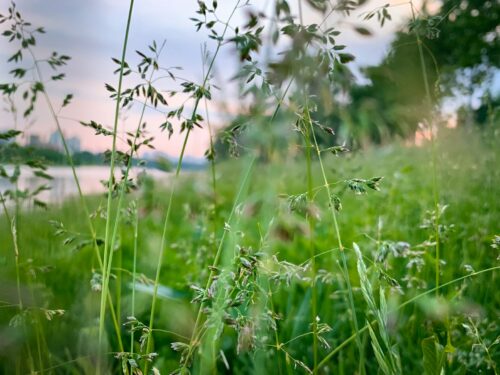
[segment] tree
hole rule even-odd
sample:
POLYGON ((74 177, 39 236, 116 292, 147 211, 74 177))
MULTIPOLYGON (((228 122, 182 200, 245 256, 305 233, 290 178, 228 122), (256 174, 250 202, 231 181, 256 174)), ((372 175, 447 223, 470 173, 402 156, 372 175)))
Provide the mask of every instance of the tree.
MULTIPOLYGON (((354 85, 349 91, 349 104, 330 117, 332 121, 341 116, 343 133, 355 143, 363 144, 368 137, 372 142, 379 143, 395 135, 405 136, 414 132, 420 122, 431 113, 433 107, 440 104, 443 98, 454 95, 471 96, 478 91, 483 92, 489 90, 491 79, 498 71, 500 60, 500 41, 497 29, 500 16, 500 3, 496 1, 472 0, 444 0, 437 14, 429 14, 425 6, 415 19, 409 21, 406 29, 398 32, 391 46, 390 52, 378 66, 368 67, 363 70, 365 77, 371 82, 367 85, 354 85), (430 103, 426 97, 426 93, 417 41, 417 35, 422 44, 423 59, 430 91, 430 103)), ((493 107, 499 104, 493 101, 493 107)))
POLYGON ((489 70, 500 68, 500 37, 497 29, 500 22, 500 2, 492 0, 444 0, 438 14, 433 19, 438 24, 427 26, 436 28, 438 33, 435 38, 429 39, 426 43, 444 73, 448 73, 452 77, 464 69, 489 70))

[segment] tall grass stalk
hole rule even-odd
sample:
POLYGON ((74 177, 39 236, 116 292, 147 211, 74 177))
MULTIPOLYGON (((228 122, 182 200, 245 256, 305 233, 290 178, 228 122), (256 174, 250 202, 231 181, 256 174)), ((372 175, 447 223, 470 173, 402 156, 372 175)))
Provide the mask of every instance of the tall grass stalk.
MULTIPOLYGON (((309 229, 309 248, 311 259, 311 270, 312 274, 311 293, 311 312, 312 322, 313 344, 313 368, 317 368, 318 354, 318 350, 317 321, 318 317, 317 312, 317 301, 316 278, 317 274, 316 265, 316 257, 314 239, 314 220, 312 211, 307 213, 307 218, 309 229)), ((305 122, 306 163, 307 185, 307 200, 309 205, 308 210, 312 210, 314 198, 312 171, 312 159, 311 155, 312 151, 311 136, 312 129, 308 121, 305 122)), ((306 97, 305 114, 309 113, 308 101, 306 97)))
POLYGON ((370 324, 369 327, 369 333, 374 353, 379 366, 385 374, 401 374, 400 358, 397 350, 391 344, 387 326, 388 318, 387 303, 385 297, 385 290, 381 287, 379 291, 379 307, 377 305, 370 280, 369 280, 366 266, 363 260, 363 256, 357 244, 353 242, 353 248, 357 258, 357 269, 360 281, 360 285, 361 291, 369 310, 376 318, 379 329, 379 333, 386 350, 385 351, 370 324))
MULTIPOLYGON (((255 159, 252 157, 247 168, 242 176, 237 195, 234 200, 232 209, 226 225, 224 231, 227 235, 222 237, 218 248, 217 255, 218 259, 214 259, 211 270, 214 270, 212 281, 216 283, 215 291, 210 308, 210 312, 206 319, 211 323, 202 327, 192 347, 190 344, 191 355, 196 347, 200 347, 200 353, 199 362, 193 366, 193 373, 209 374, 210 369, 213 374, 217 374, 217 369, 216 358, 217 348, 220 344, 217 334, 224 326, 224 316, 226 312, 225 308, 229 299, 234 295, 223 288, 217 287, 219 283, 223 284, 230 283, 231 275, 237 272, 235 265, 238 256, 237 243, 237 237, 236 233, 243 230, 243 226, 240 222, 243 215, 237 213, 243 201, 243 197, 247 195, 248 191, 250 176, 252 175, 255 159), (206 355, 207 351, 210 351, 211 355, 206 355), (215 275, 216 268, 220 271, 215 275)), ((205 293, 214 286, 212 282, 205 290, 205 293)), ((199 313, 204 311, 201 303, 199 313)))
MULTIPOLYGON (((209 147, 210 147, 208 156, 210 164, 212 192, 213 196, 213 216, 212 221, 213 249, 214 255, 217 251, 217 244, 216 240, 217 236, 218 219, 217 198, 216 166, 215 159, 214 136, 210 120, 210 117, 208 107, 208 101, 206 97, 204 97, 204 101, 205 117, 209 134, 209 147)), ((215 347, 212 347, 212 359, 213 363, 216 363, 216 354, 215 347)), ((202 63, 203 71, 202 75, 205 76, 205 66, 204 62, 202 63)), ((214 365, 213 372, 215 375, 218 369, 214 365)), ((212 344, 215 346, 215 343, 212 344)))
MULTIPOLYGON (((5 203, 5 200, 2 193, 0 191, 0 200, 2 204, 3 211, 8 223, 11 236, 14 248, 15 274, 16 272, 16 288, 18 300, 18 309, 20 314, 22 313, 24 308, 21 290, 20 273, 20 267, 19 256, 20 256, 15 218, 11 218, 5 203)), ((30 365, 31 371, 34 372, 34 363, 32 354, 30 346, 28 342, 26 342, 26 348, 28 356, 28 361, 30 365)), ((25 337, 27 338, 27 332, 26 327, 23 321, 23 332, 25 337)))
MULTIPOLYGON (((90 212, 83 193, 79 179, 76 172, 76 168, 64 134, 59 119, 58 113, 56 113, 54 106, 48 93, 44 87, 42 93, 52 118, 56 125, 57 131, 61 139, 65 156, 70 167, 73 179, 77 188, 78 196, 86 218, 88 227, 92 238, 94 250, 102 273, 104 273, 104 268, 101 256, 97 242, 97 236, 96 231, 92 222, 90 212)), ((120 349, 123 350, 119 325, 116 316, 113 304, 109 293, 107 296, 110 307, 110 312, 112 316, 113 325, 116 333, 120 349)), ((37 77, 40 82, 44 82, 43 75, 39 62, 32 48, 30 47, 26 47, 32 59, 37 77)), ((19 204, 16 197, 16 213, 19 209, 19 204)))
MULTIPOLYGON (((110 250, 108 255, 107 266, 105 271, 108 278, 108 294, 109 292, 109 278, 111 273, 114 250, 116 244, 122 211, 122 207, 125 195, 128 179, 132 165, 134 153, 136 152, 137 144, 141 128, 147 107, 147 98, 143 103, 137 125, 131 145, 130 155, 128 155, 128 159, 122 182, 119 187, 118 200, 116 207, 116 212, 114 216, 113 215, 114 221, 113 229, 110 241, 110 250)), ((117 304, 120 304, 120 296, 119 294, 121 286, 121 280, 117 279, 117 304)), ((150 85, 153 79, 154 73, 156 69, 153 68, 150 73, 147 83, 150 85)), ((164 41, 156 53, 156 57, 158 59, 165 45, 164 41)), ((120 317, 117 313, 117 321, 120 322, 120 317)), ((107 220, 111 220, 111 216, 108 216, 107 220)), ((122 253, 120 251, 120 262, 122 253)), ((135 289, 133 292, 135 297, 135 289)), ((134 278, 135 276, 135 270, 134 272, 134 278)))
MULTIPOLYGON (((50 98, 47 92, 43 89, 43 94, 47 103, 50 112, 56 124, 58 132, 61 138, 65 154, 72 172, 73 178, 77 188, 79 198, 86 217, 90 233, 92 238, 94 250, 102 273, 104 272, 104 266, 97 242, 97 234, 91 219, 90 211, 84 197, 78 177, 76 173, 76 168, 60 124, 58 116, 55 111, 50 98)), ((112 318, 113 324, 119 345, 121 351, 123 347, 118 321, 115 312, 111 296, 108 291, 103 297, 107 298, 110 306, 110 311, 112 318)), ((33 57, 38 75, 41 81, 42 79, 41 71, 33 54, 33 57)))
MULTIPOLYGON (((214 248, 215 252, 217 248, 216 242, 217 226, 218 211, 217 206, 217 191, 216 170, 214 140, 214 132, 210 120, 208 106, 208 101, 206 97, 204 97, 204 101, 205 117, 209 134, 209 157, 211 176, 212 189, 213 199, 213 230, 214 248)), ((203 63, 202 62, 203 71, 202 73, 205 77, 205 66, 203 50, 202 51, 202 57, 203 63)))
POLYGON ((106 298, 109 292, 109 275, 110 261, 114 250, 110 245, 111 214, 112 208, 113 185, 114 181, 114 172, 116 157, 116 145, 118 125, 121 102, 122 86, 125 63, 125 59, 134 4, 134 0, 130 0, 129 8, 124 39, 122 50, 120 70, 117 91, 115 110, 113 129, 113 136, 110 166, 110 171, 108 185, 108 193, 106 215, 106 222, 103 261, 103 273, 102 277, 103 281, 100 305, 98 344, 98 365, 97 369, 98 375, 101 371, 101 352, 103 348, 103 342, 105 326, 106 298))
MULTIPOLYGON (((138 240, 138 232, 139 220, 138 207, 136 202, 134 200, 133 205, 134 209, 133 213, 134 219, 133 223, 134 227, 134 238, 133 257, 132 280, 132 287, 131 310, 131 316, 135 318, 135 310, 136 300, 135 302, 136 294, 136 278, 137 262, 138 240)), ((134 330, 131 330, 130 349, 130 353, 133 354, 134 352, 134 330)))
POLYGON ((19 312, 23 310, 23 303, 21 291, 20 279, 19 256, 19 252, 15 222, 11 217, 5 203, 5 200, 2 193, 0 191, 0 201, 2 204, 3 211, 9 226, 11 236, 14 248, 14 255, 16 278, 16 288, 17 292, 19 312))
MULTIPOLYGON (((363 347, 359 337, 359 329, 353 295, 352 285, 351 285, 345 250, 343 245, 334 204, 330 187, 331 185, 328 180, 325 169, 318 142, 314 131, 311 117, 309 111, 306 112, 307 118, 307 125, 311 132, 314 144, 314 148, 316 151, 324 184, 324 188, 327 194, 327 200, 332 218, 341 258, 342 262, 342 266, 348 290, 349 303, 351 312, 351 317, 356 335, 356 343, 358 347, 360 356, 364 357, 363 347)), ((361 366, 364 362, 364 358, 360 362, 360 370, 362 374, 366 371, 361 366)))
MULTIPOLYGON (((146 348, 146 353, 151 352, 151 335, 154 328, 154 321, 158 290, 162 264, 166 243, 166 238, 171 209, 174 195, 178 181, 187 143, 192 129, 188 127, 184 138, 180 155, 176 166, 174 178, 172 179, 167 209, 165 216, 156 271, 154 284, 149 323, 149 327, 146 348)), ((229 27, 229 23, 239 6, 241 0, 238 0, 232 10, 225 24, 222 35, 218 41, 214 54, 211 60, 203 80, 202 89, 205 89, 210 77, 213 68, 226 34, 229 27)), ((192 112, 191 117, 193 123, 196 119, 197 112, 202 96, 197 95, 192 112)), ((148 371, 149 362, 145 360, 144 372, 147 373, 148 371)))
MULTIPOLYGON (((309 229, 309 249, 311 256, 311 270, 312 274, 311 291, 311 313, 312 321, 313 343, 313 368, 317 368, 318 354, 317 319, 318 319, 317 308, 316 271, 316 262, 314 238, 314 219, 312 216, 312 212, 307 212, 307 218, 309 229)), ((312 209, 314 197, 312 172, 311 153, 311 139, 308 126, 305 126, 306 159, 307 189, 307 201, 309 206, 308 210, 312 209)), ((300 25, 304 25, 302 4, 302 0, 298 0, 300 25)), ((307 93, 304 86, 305 108, 306 113, 309 113, 307 93)), ((312 372, 316 375, 315 371, 312 372)))
MULTIPOLYGON (((437 178, 437 150, 434 131, 431 121, 431 130, 430 134, 431 140, 432 166, 432 181, 435 217, 434 222, 435 250, 435 284, 438 288, 440 284, 440 235, 439 228, 440 216, 442 211, 439 202, 439 188, 437 178)), ((423 43, 417 30, 416 35, 419 57, 426 96, 426 100, 430 110, 432 107, 432 102, 427 75, 427 69, 425 63, 425 59, 422 47, 423 43)), ((452 349, 450 330, 449 316, 447 313, 446 318, 447 342, 447 348, 452 349)), ((416 22, 416 17, 414 5, 412 0, 410 0, 410 4, 413 22, 416 22)), ((436 291, 436 297, 439 297, 439 288, 436 291)), ((431 52, 430 50, 429 52, 433 58, 434 58, 431 52)), ((434 59, 434 63, 437 65, 434 59)))
MULTIPOLYGON (((267 299, 266 304, 269 303, 269 307, 272 315, 276 314, 273 300, 273 294, 271 284, 269 278, 265 277, 264 276, 263 289, 267 291, 266 295, 267 299)), ((282 375, 283 371, 282 357, 280 352, 283 344, 279 341, 278 326, 276 322, 276 329, 274 329, 274 340, 277 350, 276 354, 278 358, 278 371, 279 375, 282 375)), ((268 230, 265 236, 263 236, 261 229, 260 223, 258 223, 258 227, 260 240, 260 249, 265 249, 265 244, 268 238, 269 234, 271 230, 273 220, 271 219, 270 224, 269 222, 268 230)))
MULTIPOLYGON (((437 175, 437 150, 434 131, 434 127, 431 120, 430 125, 430 133, 432 162, 432 182, 434 205, 435 215, 434 224, 435 246, 435 284, 437 288, 440 283, 440 241, 439 224, 441 209, 440 211, 438 186, 437 175)), ((428 76, 423 49, 423 43, 417 30, 415 32, 416 40, 417 44, 423 82, 424 84, 426 101, 430 111, 432 107, 432 102, 428 80, 428 76)), ((412 0, 410 0, 410 5, 413 23, 416 21, 416 10, 412 0)), ((436 296, 439 296, 439 288, 436 291, 436 296)))
MULTIPOLYGON (((39 315, 35 314, 32 324, 33 324, 35 332, 35 336, 38 365, 39 366, 38 370, 42 375, 45 372, 44 367, 44 361, 42 357, 42 351, 46 351, 45 355, 48 360, 49 358, 49 354, 48 350, 47 345, 41 344, 43 340, 45 344, 45 335, 43 326, 41 323, 39 315)), ((28 286, 30 293, 31 299, 34 305, 37 305, 36 299, 33 290, 33 285, 30 279, 28 282, 28 286)))
MULTIPOLYGON (((187 366, 193 354, 195 348, 198 345, 202 335, 200 327, 204 305, 201 301, 197 314, 189 344, 189 349, 180 372, 183 373, 187 370, 187 366)), ((255 155, 250 161, 246 171, 243 177, 238 191, 233 203, 232 208, 226 222, 231 224, 237 207, 241 200, 241 197, 246 186, 255 162, 255 155)), ((204 289, 206 291, 208 290, 214 279, 216 266, 217 268, 223 252, 227 230, 224 230, 221 237, 218 248, 213 261, 208 279, 204 289)))

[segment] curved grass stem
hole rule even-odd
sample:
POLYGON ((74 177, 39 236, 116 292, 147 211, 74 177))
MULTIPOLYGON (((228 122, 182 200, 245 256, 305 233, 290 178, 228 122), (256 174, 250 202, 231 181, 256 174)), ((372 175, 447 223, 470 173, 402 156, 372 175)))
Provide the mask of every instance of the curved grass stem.
MULTIPOLYGON (((318 323, 317 304, 316 275, 316 256, 314 240, 314 219, 311 212, 308 212, 307 217, 309 228, 309 245, 311 264, 312 279, 311 300, 311 313, 312 323, 313 345, 313 367, 316 368, 318 359, 318 342, 317 327, 318 323)), ((312 206, 314 198, 312 171, 312 164, 311 149, 312 151, 311 136, 312 128, 308 120, 305 120, 305 126, 306 160, 307 188, 307 196, 308 204, 312 206)), ((310 119, 309 115, 308 100, 306 96, 305 113, 307 118, 310 119)))
MULTIPOLYGON (((440 240, 439 225, 440 215, 439 196, 437 176, 437 150, 434 131, 435 130, 431 121, 430 126, 431 154, 432 154, 432 172, 434 208, 435 212, 434 226, 435 246, 435 283, 436 287, 439 287, 440 281, 440 240)), ((417 30, 415 32, 423 81, 425 90, 425 96, 429 110, 432 108, 432 102, 428 78, 427 68, 425 64, 425 59, 423 49, 423 43, 417 30)), ((413 23, 416 21, 416 11, 412 0, 409 2, 411 10, 413 23)), ((436 289, 436 296, 438 293, 439 289, 436 289)))
MULTIPOLYGON (((139 221, 138 208, 135 204, 134 217, 134 242, 133 259, 132 282, 132 288, 131 311, 131 316, 133 317, 135 316, 136 294, 135 296, 136 284, 136 277, 137 261, 138 239, 138 231, 139 221)), ((131 331, 130 347, 130 351, 133 355, 134 351, 134 330, 131 331)))
POLYGON ((109 276, 108 268, 110 267, 108 257, 112 259, 112 254, 114 250, 110 245, 111 214, 112 208, 113 185, 114 179, 114 171, 116 159, 116 145, 118 124, 121 102, 123 75, 124 76, 125 59, 133 10, 134 4, 134 0, 130 0, 129 8, 124 39, 122 50, 120 70, 117 91, 113 130, 113 136, 109 178, 108 185, 107 210, 104 248, 103 277, 103 284, 101 297, 99 318, 98 351, 98 359, 97 370, 99 375, 101 368, 101 354, 104 336, 106 305, 106 298, 109 293, 109 276))
MULTIPOLYGON (((182 373, 187 369, 187 365, 192 357, 195 348, 199 343, 201 339, 202 331, 200 328, 204 303, 202 302, 199 306, 196 319, 189 345, 189 349, 182 366, 182 373), (201 332, 198 332, 199 328, 201 332)), ((249 165, 244 175, 230 213, 227 219, 227 223, 231 223, 237 207, 240 202, 241 197, 254 165, 255 157, 253 157, 250 161, 249 165)), ((214 258, 210 273, 204 291, 208 290, 215 276, 215 270, 219 263, 224 247, 226 234, 227 232, 225 229, 220 240, 218 248, 214 258)))
MULTIPOLYGON (((77 188, 79 199, 83 209, 85 216, 87 219, 87 223, 92 240, 94 251, 99 264, 100 270, 104 275, 104 267, 103 263, 97 242, 97 236, 96 231, 92 222, 89 209, 83 194, 80 182, 76 172, 76 168, 64 134, 57 114, 52 103, 52 101, 45 87, 42 92, 51 116, 56 124, 57 131, 61 139, 64 151, 72 173, 73 179, 77 188)), ((110 311, 120 350, 123 350, 123 347, 120 330, 110 293, 107 293, 106 297, 110 306, 110 311)), ((44 81, 42 72, 38 61, 32 48, 28 47, 28 50, 33 60, 35 71, 40 82, 44 81)))
MULTIPOLYGON (((150 353, 152 343, 151 336, 154 326, 154 321, 157 299, 158 288, 166 243, 166 238, 173 198, 176 188, 185 153, 188 140, 191 132, 191 128, 188 128, 185 135, 176 168, 169 196, 167 210, 165 215, 160 246, 160 248, 155 276, 155 280, 154 284, 148 333, 146 348, 146 353, 150 353)), ((210 78, 211 73, 228 29, 229 23, 236 11, 239 5, 241 0, 238 0, 229 16, 220 39, 217 44, 216 49, 208 67, 201 86, 204 91, 210 78)), ((202 96, 197 96, 194 105, 191 117, 193 123, 196 119, 197 113, 202 96)), ((144 373, 148 373, 149 361, 145 361, 144 369, 144 373)))
MULTIPOLYGON (((327 194, 327 201, 329 205, 331 215, 337 240, 341 258, 343 271, 345 275, 345 279, 347 284, 349 302, 351 313, 351 317, 356 336, 356 344, 357 344, 360 356, 363 357, 363 347, 359 337, 359 329, 353 295, 352 286, 350 281, 349 272, 344 246, 343 246, 334 203, 332 200, 332 196, 330 187, 331 185, 328 180, 324 166, 321 153, 314 130, 312 127, 313 125, 309 112, 306 112, 307 118, 306 120, 312 135, 314 150, 315 148, 317 155, 324 184, 324 187, 327 194)), ((361 369, 363 374, 365 369, 361 369)), ((359 362, 363 364, 363 361, 359 362)))

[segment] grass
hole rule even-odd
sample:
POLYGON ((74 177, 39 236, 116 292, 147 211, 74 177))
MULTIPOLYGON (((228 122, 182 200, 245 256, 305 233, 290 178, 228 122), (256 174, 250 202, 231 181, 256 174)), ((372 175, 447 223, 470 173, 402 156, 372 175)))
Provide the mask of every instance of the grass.
MULTIPOLYGON (((147 54, 136 50, 141 59, 136 68, 128 64, 127 45, 134 4, 130 0, 121 58, 116 60, 119 86, 104 85, 116 102, 112 132, 94 121, 80 123, 111 139, 109 188, 104 196, 78 197, 44 210, 21 208, 22 200, 43 190, 18 191, 19 166, 9 177, 2 167, 0 173, 17 187, 3 194, 15 203, 11 213, 4 203, 0 231, 6 243, 0 300, 1 364, 4 373, 35 373, 210 374, 221 373, 349 373, 370 374, 495 372, 499 354, 497 277, 500 240, 498 233, 498 132, 493 126, 479 131, 442 129, 424 148, 395 143, 350 154, 332 138, 319 139, 320 130, 333 136, 334 130, 316 121, 318 106, 315 86, 327 76, 326 91, 336 90, 343 65, 354 58, 335 42, 335 28, 321 29, 331 13, 350 11, 341 4, 332 7, 319 25, 303 25, 302 2, 298 1, 300 24, 294 24, 287 2, 277 2, 271 26, 293 41, 283 61, 264 63, 271 72, 263 73, 256 59, 265 33, 256 16, 240 29, 230 26, 231 18, 248 3, 236 1, 225 22, 216 15, 218 4, 199 1, 194 22, 197 30, 206 29, 216 46, 213 55, 202 49, 203 71, 201 85, 174 74, 177 68, 161 68, 159 60, 164 45, 150 44, 147 54), (229 154, 242 149, 240 160, 214 159, 215 140, 207 114, 214 86, 213 69, 221 48, 232 42, 241 61, 249 62, 240 71, 244 86, 258 80, 247 123, 234 126, 220 137, 230 141, 229 154), (184 135, 181 154, 168 186, 146 177, 136 181, 128 179, 133 155, 152 142, 144 123, 146 111, 162 111, 166 121, 159 127, 172 135, 176 121, 184 135), (188 142, 195 127, 207 123, 210 134, 210 171, 184 175, 180 170, 188 142), (134 102, 142 104, 136 131, 126 133, 127 153, 117 149, 120 109, 134 102), (153 84, 164 77, 180 84, 174 90, 157 90, 153 84), (179 94, 187 99, 178 108, 170 107, 165 98, 179 94), (130 74, 142 83, 126 89, 130 74), (115 171, 122 167, 122 180, 115 180, 115 171), (140 182, 138 191, 128 194, 135 182, 140 182), (207 119, 200 115, 199 105, 204 105, 207 119), (295 133, 286 125, 295 121, 295 133)), ((53 53, 48 60, 39 60, 35 54, 35 36, 45 31, 23 21, 13 2, 0 22, 11 25, 2 35, 20 48, 8 62, 23 63, 23 49, 29 50, 37 74, 24 97, 30 103, 23 117, 33 112, 38 92, 42 92, 59 131, 59 112, 74 97, 68 93, 59 109, 54 108, 38 65, 47 64, 54 69, 65 65, 70 57, 53 53)), ((433 105, 419 30, 415 31, 429 113, 433 105)), ((18 85, 0 85, 15 121, 17 116, 14 98, 18 85)), ((43 163, 26 161, 35 174, 50 181, 43 163)), ((19 81, 29 71, 20 65, 10 73, 19 81)), ((1 134, 3 140, 15 139, 21 133, 17 128, 1 134)), ((279 32, 268 42, 277 46, 279 32)), ((46 207, 42 202, 33 200, 34 207, 46 207)), ((76 173, 65 145, 77 186, 76 173)), ((413 21, 417 20, 411 0, 413 21)))
MULTIPOLYGON (((499 359, 498 345, 492 345, 499 333, 496 321, 500 301, 495 286, 498 282, 498 250, 491 246, 498 229, 499 213, 496 138, 493 132, 482 134, 444 129, 436 141, 438 157, 437 174, 442 204, 449 205, 440 218, 442 261, 438 298, 434 295, 435 273, 434 244, 425 243, 434 236, 434 226, 420 228, 434 207, 430 145, 421 148, 393 145, 341 157, 322 156, 321 163, 313 156, 310 167, 312 186, 306 180, 307 160, 288 158, 267 164, 257 161, 250 171, 247 158, 217 165, 217 216, 213 216, 213 176, 208 171, 179 177, 175 199, 171 201, 171 217, 166 232, 168 257, 161 257, 157 294, 154 281, 163 228, 163 214, 170 203, 163 186, 148 179, 126 203, 117 238, 121 249, 120 270, 115 256, 108 285, 123 323, 132 315, 141 323, 122 324, 121 333, 124 343, 131 342, 133 353, 146 353, 140 344, 151 335, 151 351, 157 354, 153 365, 163 373, 191 367, 198 373, 227 372, 226 365, 235 373, 262 373, 323 372, 326 367, 333 373, 352 373, 360 369, 360 349, 366 373, 375 373, 387 363, 398 369, 387 342, 397 346, 402 373, 422 372, 427 363, 421 348, 433 336, 439 349, 446 352, 446 373, 490 371, 499 359), (379 190, 356 196, 340 181, 354 177, 365 179, 384 175, 379 190), (298 207, 291 212, 286 197, 307 193, 308 189, 314 192, 314 201, 304 212, 298 207), (361 272, 351 243, 358 243, 367 270, 361 272), (153 330, 148 329, 153 294, 158 295, 153 330), (214 297, 191 303, 198 291, 193 285, 205 292, 212 290, 214 297), (333 193, 340 197, 343 208, 337 213, 329 201, 333 193), (338 221, 345 250, 339 250, 334 220, 338 221), (362 293, 359 277, 372 288, 370 294, 362 293), (381 305, 379 287, 385 290, 387 309, 381 305), (365 323, 373 321, 378 311, 385 311, 370 329, 365 323), (224 289, 212 283, 213 279, 226 280, 224 289), (307 213, 314 212, 317 218, 308 226, 307 213), (135 220, 132 198, 136 201, 139 220, 135 220), (226 300, 236 301, 241 296, 239 304, 227 307, 226 300), (320 321, 311 321, 313 307, 320 321), (179 368, 181 355, 189 357, 179 368), (136 327, 132 341, 129 326, 136 327), (314 253, 310 252, 312 230, 314 253), (325 183, 331 191, 324 195, 325 183), (382 355, 378 358, 377 341, 382 355), (359 336, 353 334, 358 324, 359 336), (423 261, 420 272, 415 268, 423 261)), ((9 224, 4 215, 0 219, 0 234, 4 241, 0 323, 3 337, 0 361, 4 373, 45 369, 44 373, 94 373, 99 332, 97 322, 100 293, 91 290, 93 276, 98 278, 100 267, 91 246, 72 251, 75 242, 63 245, 64 236, 56 236, 50 220, 63 222, 68 232, 86 234, 87 226, 84 211, 76 198, 46 211, 20 211, 17 227, 21 297, 24 309, 25 332, 11 323, 19 308, 14 251, 9 224), (64 316, 52 311, 64 309, 64 316)), ((106 318, 104 327, 109 348, 118 348, 111 320, 106 318)), ((121 366, 113 349, 106 355, 108 369, 118 373, 121 366)), ((91 212, 107 205, 104 197, 95 196, 87 199, 91 212)), ((105 220, 93 218, 98 238, 105 236, 105 220)))

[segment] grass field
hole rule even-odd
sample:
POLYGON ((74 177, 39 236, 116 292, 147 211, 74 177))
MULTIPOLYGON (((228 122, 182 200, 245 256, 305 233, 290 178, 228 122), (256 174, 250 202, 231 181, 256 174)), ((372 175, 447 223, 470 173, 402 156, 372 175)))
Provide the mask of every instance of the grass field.
MULTIPOLYGON (((311 190, 306 183, 307 164, 300 157, 266 163, 244 157, 217 165, 215 193, 208 171, 182 176, 173 202, 161 272, 155 323, 151 336, 151 354, 145 352, 156 266, 162 234, 163 217, 168 201, 168 188, 146 178, 139 190, 127 199, 112 265, 110 292, 120 334, 119 342, 110 314, 106 314, 106 369, 137 371, 150 357, 161 374, 190 369, 194 373, 285 374, 307 372, 341 374, 414 373, 440 373, 442 363, 446 374, 496 373, 495 364, 500 361, 498 316, 500 311, 498 268, 500 223, 498 151, 498 132, 491 128, 484 133, 442 129, 436 145, 436 182, 433 178, 430 146, 410 147, 396 144, 343 156, 322 158, 335 205, 340 237, 345 250, 341 251, 319 164, 313 158, 311 190), (367 186, 366 181, 382 175, 379 192, 367 186), (436 267, 436 227, 439 231, 440 266, 436 267), (133 200, 138 207, 137 247, 134 240, 135 218, 133 200), (434 187, 441 210, 436 223, 434 187), (358 244, 362 257, 357 257, 353 243, 358 244), (208 278, 217 280, 205 288, 208 278), (201 320, 196 322, 201 302, 201 320), (314 199, 306 198, 309 189, 314 199)), ((16 286, 15 250, 9 224, 4 215, 0 217, 1 258, 0 359, 2 373, 95 373, 101 276, 80 202, 75 199, 47 210, 21 211, 16 223, 19 260, 19 295, 16 286), (18 314, 20 300, 24 308, 18 314)), ((87 197, 99 239, 104 236, 105 197, 87 197)))

